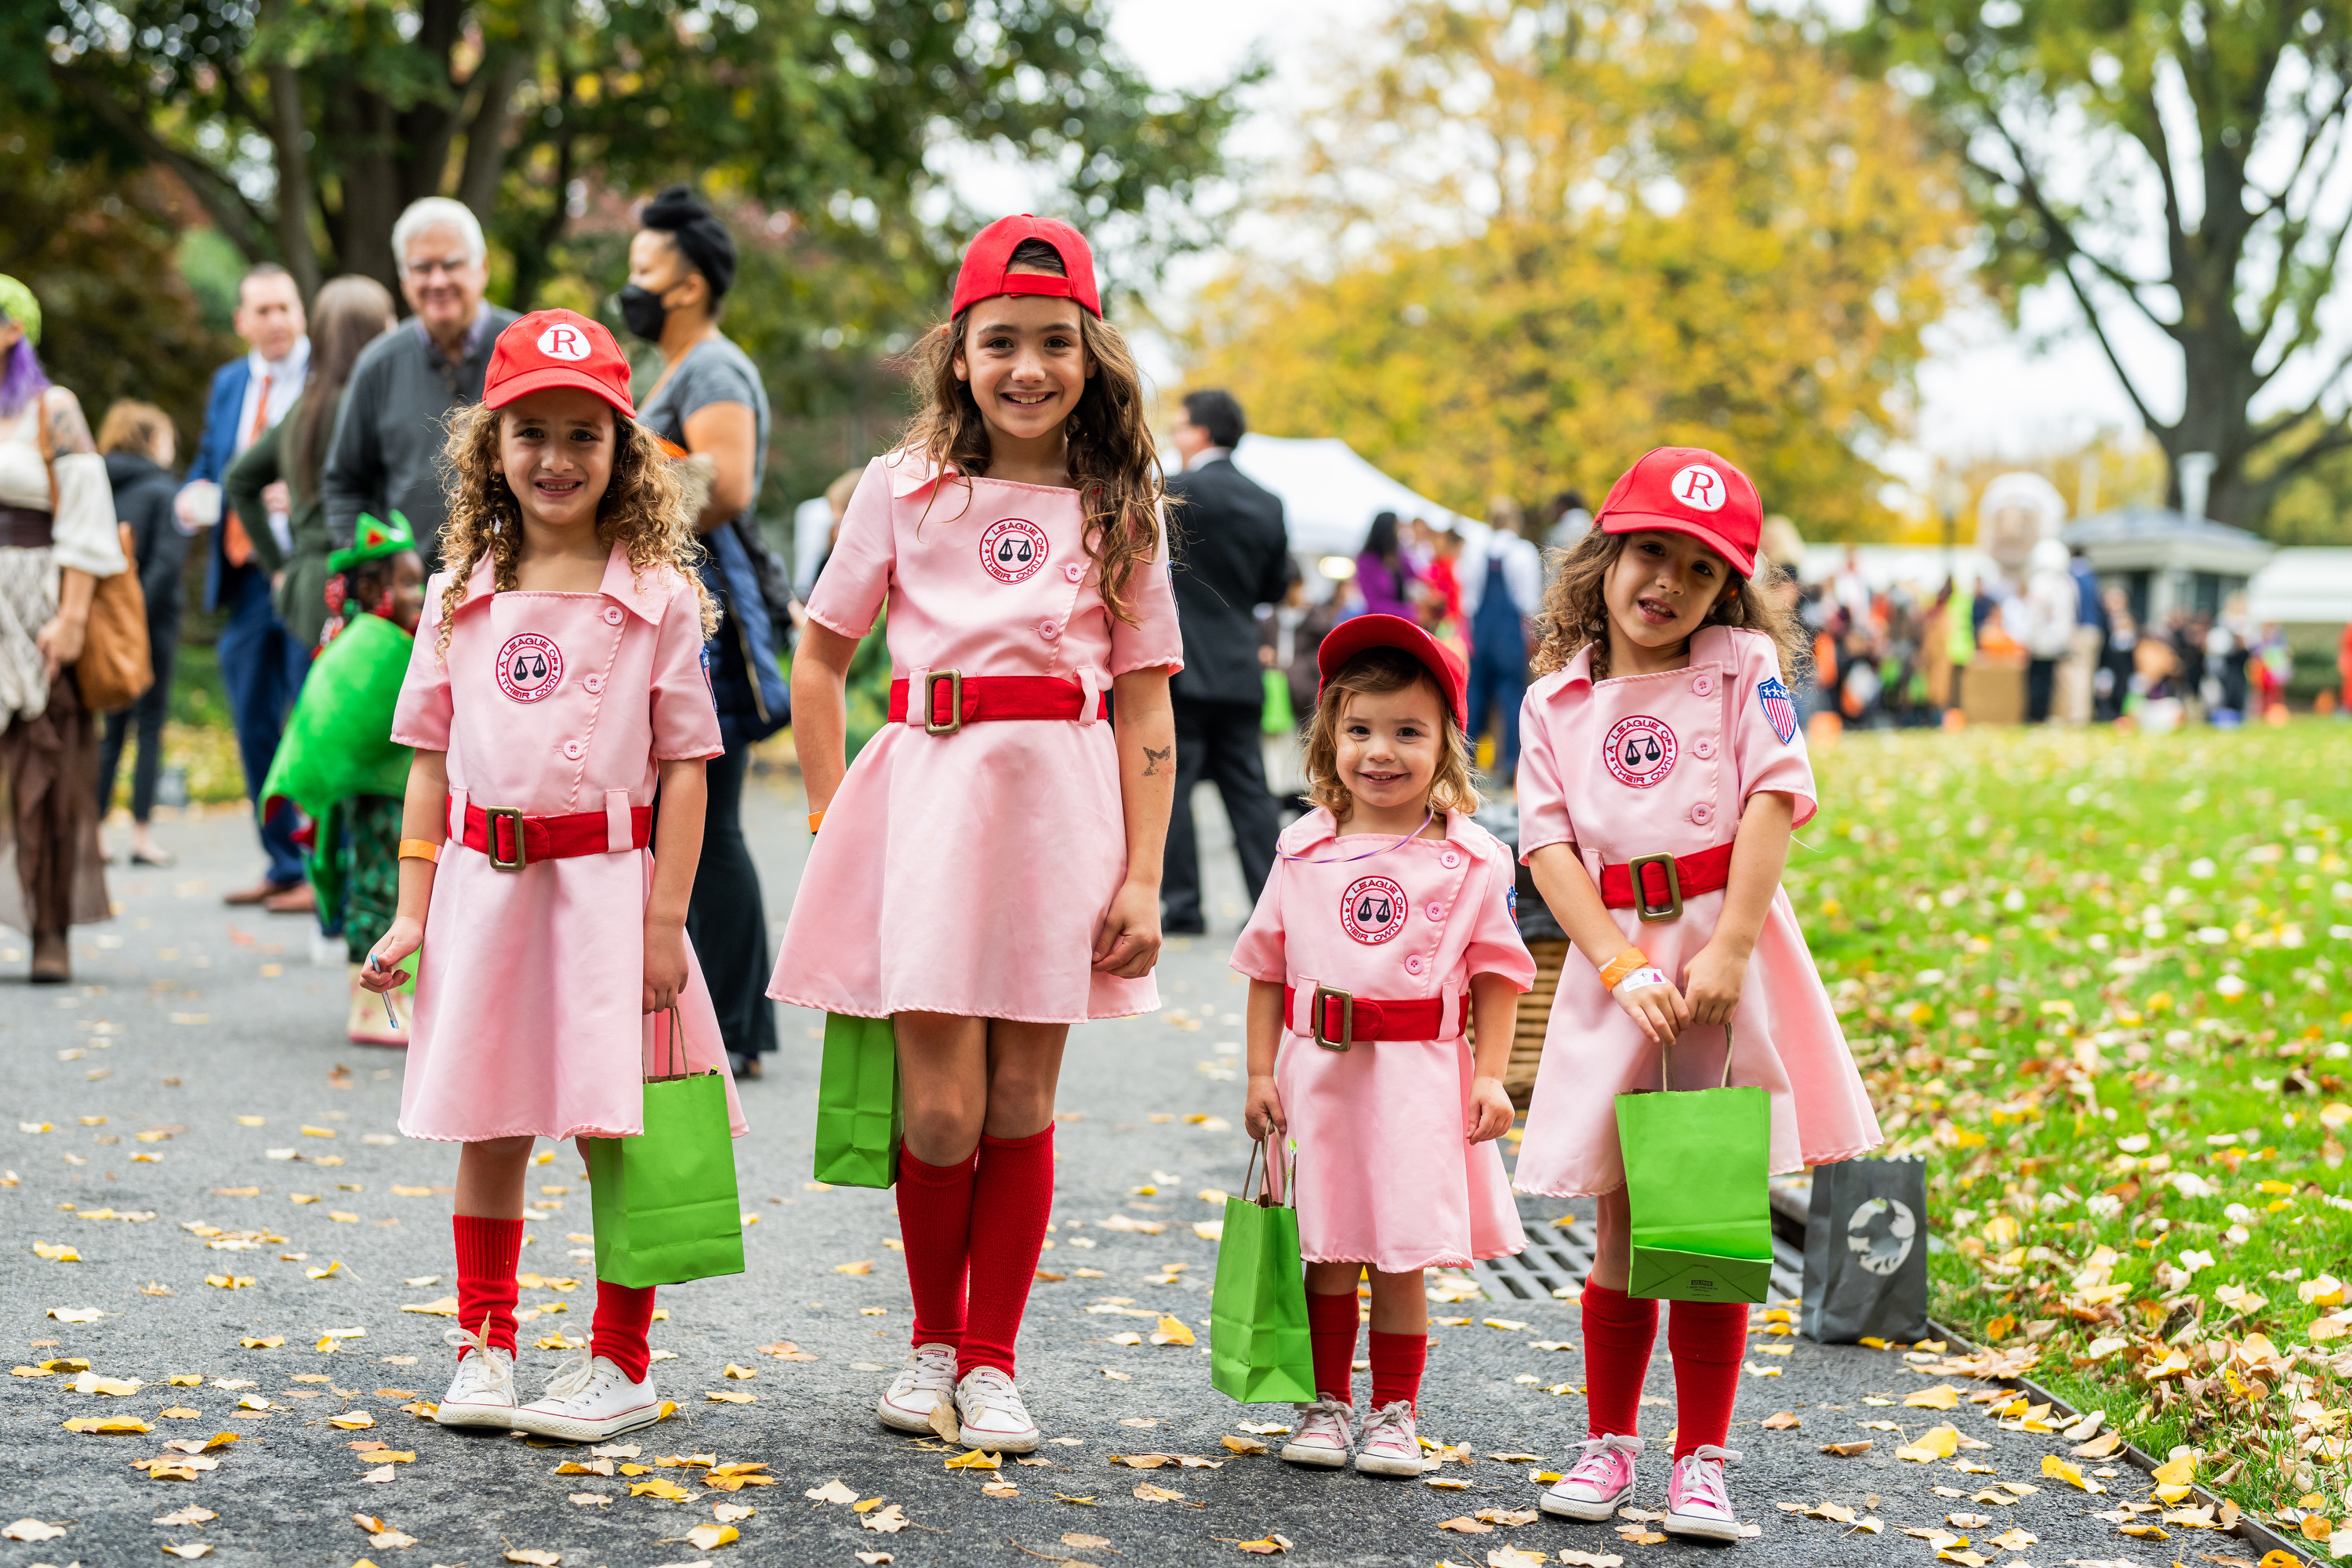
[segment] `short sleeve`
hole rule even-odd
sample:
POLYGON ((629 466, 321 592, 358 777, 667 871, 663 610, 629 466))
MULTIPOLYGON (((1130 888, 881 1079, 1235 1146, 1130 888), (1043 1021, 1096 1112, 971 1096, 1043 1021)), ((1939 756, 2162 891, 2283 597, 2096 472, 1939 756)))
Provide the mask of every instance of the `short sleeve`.
POLYGON ((1520 993, 1531 990, 1538 968, 1520 933, 1516 912, 1515 867, 1498 843, 1481 856, 1488 870, 1489 885, 1480 899, 1464 957, 1469 975, 1491 973, 1508 979, 1520 993))
POLYGON ((806 605, 809 617, 842 636, 859 640, 870 631, 887 599, 895 563, 895 540, 891 519, 890 470, 887 458, 876 458, 868 464, 845 510, 840 530, 806 605))
POLYGON ((57 565, 79 570, 98 578, 120 574, 129 565, 121 545, 115 505, 103 458, 92 452, 58 454, 52 465, 57 482, 58 504, 52 520, 53 560, 57 565))
POLYGON ((452 688, 446 663, 439 649, 439 606, 450 576, 446 572, 431 574, 425 587, 424 603, 427 609, 414 637, 411 657, 394 714, 390 737, 394 742, 425 751, 446 752, 449 747, 453 718, 452 688))
POLYGON ((1769 637, 1756 633, 1734 634, 1738 674, 1732 734, 1742 805, 1757 792, 1787 793, 1795 797, 1794 826, 1802 826, 1817 811, 1816 787, 1792 696, 1781 679, 1775 645, 1769 637))
POLYGON ((1286 942, 1281 910, 1283 863, 1277 860, 1247 924, 1234 944, 1228 966, 1251 979, 1278 984, 1287 983, 1286 942))
POLYGON ((1524 863, 1538 849, 1559 843, 1575 843, 1576 836, 1564 788, 1551 728, 1549 699, 1555 689, 1548 682, 1530 687, 1523 699, 1520 730, 1521 749, 1516 781, 1519 819, 1518 859, 1524 863))
POLYGON ((656 632, 649 705, 654 756, 660 761, 705 759, 725 752, 707 665, 707 648, 699 616, 699 602, 693 582, 678 574, 656 632))
POLYGON ((1169 531, 1163 505, 1160 510, 1158 551, 1149 565, 1131 574, 1129 585, 1129 608, 1134 618, 1133 625, 1115 616, 1110 617, 1108 671, 1113 677, 1149 668, 1165 667, 1171 675, 1183 668, 1183 645, 1172 588, 1169 531))

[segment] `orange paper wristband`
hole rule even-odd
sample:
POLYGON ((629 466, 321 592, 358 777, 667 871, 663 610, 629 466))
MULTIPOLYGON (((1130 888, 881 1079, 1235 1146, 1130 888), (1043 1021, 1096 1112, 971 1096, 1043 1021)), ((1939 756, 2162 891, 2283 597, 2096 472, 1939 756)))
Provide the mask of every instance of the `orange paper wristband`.
POLYGON ((441 845, 426 840, 410 838, 399 841, 398 858, 420 858, 436 864, 441 852, 441 845))
POLYGON ((1600 977, 1604 989, 1613 992, 1616 986, 1631 974, 1650 962, 1640 949, 1629 946, 1601 970, 1600 977))

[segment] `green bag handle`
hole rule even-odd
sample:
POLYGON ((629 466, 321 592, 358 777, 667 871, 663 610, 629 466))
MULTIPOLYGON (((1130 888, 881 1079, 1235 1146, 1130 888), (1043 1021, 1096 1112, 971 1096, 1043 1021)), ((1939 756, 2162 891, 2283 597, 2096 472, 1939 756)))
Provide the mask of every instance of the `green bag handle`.
POLYGON ((1294 1152, 1286 1173, 1282 1169, 1281 1162, 1268 1152, 1268 1140, 1255 1140, 1243 1186, 1244 1199, 1262 1208, 1286 1207, 1295 1209, 1295 1186, 1296 1157, 1294 1152), (1266 1156, 1263 1183, 1257 1182, 1259 1159, 1262 1154, 1266 1156), (1254 1184, 1259 1189, 1253 1194, 1254 1184))
MULTIPOLYGON (((678 1081, 693 1076, 682 1047, 682 1013, 674 1002, 662 1016, 669 1023, 667 1059, 661 1065, 675 1066, 675 1071, 643 1078, 643 1081, 648 1083, 678 1081)), ((660 1030, 656 1026, 657 1046, 660 1030)))
MULTIPOLYGON (((1670 1055, 1673 1042, 1668 1042, 1661 1047, 1662 1092, 1671 1092, 1670 1055)), ((1732 1026, 1727 1022, 1725 1026, 1727 1039, 1723 1078, 1717 1088, 1727 1088, 1733 1051, 1733 1037, 1732 1026)))

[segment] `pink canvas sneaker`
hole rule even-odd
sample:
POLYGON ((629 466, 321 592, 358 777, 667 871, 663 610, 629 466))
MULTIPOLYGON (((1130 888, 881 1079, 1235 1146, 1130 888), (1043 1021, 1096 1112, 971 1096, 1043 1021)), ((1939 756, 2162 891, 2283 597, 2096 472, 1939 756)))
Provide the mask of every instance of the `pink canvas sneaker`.
POLYGON ((1583 1442, 1583 1457, 1539 1499, 1539 1509, 1548 1515, 1586 1521, 1604 1521, 1631 1499, 1635 1485, 1637 1458, 1645 1447, 1645 1439, 1634 1435, 1604 1434, 1583 1442))
POLYGON ((1704 1445, 1675 1462, 1670 1478, 1667 1513, 1661 1529, 1671 1536, 1724 1542, 1738 1540, 1741 1532, 1728 1497, 1724 1473, 1727 1464, 1738 1464, 1739 1454, 1711 1445, 1704 1445))
POLYGON ((1312 1468, 1343 1468, 1349 1461, 1354 1439, 1352 1405, 1326 1395, 1319 1395, 1313 1404, 1296 1406, 1299 1419, 1297 1432, 1280 1452, 1282 1460, 1312 1468))
POLYGON ((1353 1460, 1354 1469, 1362 1474, 1395 1477, 1416 1477, 1435 1467, 1423 1458, 1418 1440, 1414 1407, 1409 1401, 1398 1400, 1372 1410, 1366 1418, 1361 1442, 1353 1460))

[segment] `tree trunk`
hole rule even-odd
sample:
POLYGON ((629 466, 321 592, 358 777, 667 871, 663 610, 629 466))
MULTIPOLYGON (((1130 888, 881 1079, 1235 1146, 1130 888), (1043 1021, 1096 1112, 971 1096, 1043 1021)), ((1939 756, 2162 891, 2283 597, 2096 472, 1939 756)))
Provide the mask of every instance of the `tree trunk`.
POLYGON ((507 156, 506 137, 512 121, 514 94, 530 68, 531 56, 528 47, 499 56, 476 71, 482 91, 466 132, 467 143, 457 196, 486 226, 489 224, 507 156))
MULTIPOLYGON (((308 227, 312 197, 307 131, 299 74, 293 64, 280 56, 267 67, 278 181, 275 203, 275 227, 281 257, 306 303, 315 297, 320 283, 320 261, 308 227)), ((288 0, 262 0, 261 14, 265 26, 282 22, 288 0)))

